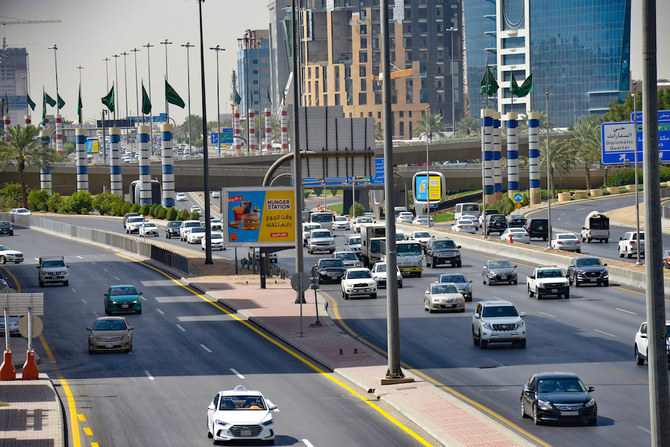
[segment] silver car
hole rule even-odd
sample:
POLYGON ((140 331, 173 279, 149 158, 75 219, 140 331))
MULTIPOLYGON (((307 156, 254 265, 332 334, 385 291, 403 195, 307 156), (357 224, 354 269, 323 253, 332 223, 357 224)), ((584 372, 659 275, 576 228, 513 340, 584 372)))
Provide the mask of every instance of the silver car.
POLYGON ((439 283, 453 283, 457 285, 460 291, 463 295, 467 301, 472 301, 472 280, 468 280, 468 279, 464 274, 454 273, 448 273, 446 274, 441 274, 439 278, 439 283))

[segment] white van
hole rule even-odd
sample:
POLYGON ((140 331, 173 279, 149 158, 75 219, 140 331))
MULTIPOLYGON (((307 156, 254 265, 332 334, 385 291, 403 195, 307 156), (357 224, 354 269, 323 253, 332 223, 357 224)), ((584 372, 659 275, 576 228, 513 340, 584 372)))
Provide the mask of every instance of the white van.
POLYGON ((310 223, 319 223, 323 229, 327 229, 332 231, 332 226, 334 218, 332 212, 313 212, 310 216, 310 223))
POLYGON ((460 203, 455 205, 454 212, 454 221, 460 220, 463 215, 471 215, 478 219, 480 214, 480 207, 478 203, 460 203))

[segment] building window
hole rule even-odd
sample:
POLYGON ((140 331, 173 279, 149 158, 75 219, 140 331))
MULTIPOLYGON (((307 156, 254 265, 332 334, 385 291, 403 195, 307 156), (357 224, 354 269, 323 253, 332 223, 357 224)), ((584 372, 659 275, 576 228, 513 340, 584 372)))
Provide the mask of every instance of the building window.
POLYGON ((365 78, 362 78, 361 81, 361 91, 366 91, 367 89, 367 83, 365 78))
POLYGON ((404 111, 400 111, 398 112, 399 114, 399 118, 403 118, 404 116, 404 111))
POLYGON ((359 64, 359 75, 361 78, 365 78, 366 76, 367 68, 366 66, 361 64, 360 66, 359 64))
POLYGON ((367 44, 367 38, 365 37, 361 37, 360 40, 360 48, 362 49, 366 49, 368 45, 367 44))
POLYGON ((367 63, 368 59, 367 51, 359 51, 359 63, 367 63))
POLYGON ((367 25, 360 25, 360 34, 362 35, 366 35, 367 33, 367 25))
POLYGON ((334 95, 335 97, 335 105, 341 105, 340 102, 340 94, 338 93, 334 95))
POLYGON ((383 112, 379 111, 377 113, 377 118, 380 119, 382 118, 382 113, 383 112))
POLYGON ((399 133, 401 137, 404 137, 404 121, 399 121, 399 133))
POLYGON ((411 121, 409 121, 409 137, 412 138, 413 134, 413 122, 411 121))
POLYGON ((367 94, 363 92, 358 94, 359 98, 358 99, 359 105, 366 105, 367 103, 367 94))
POLYGON ((325 94, 323 96, 323 104, 324 106, 328 106, 328 96, 329 95, 325 94))
POLYGON ((376 91, 375 94, 375 104, 378 105, 382 103, 382 96, 381 91, 376 91))

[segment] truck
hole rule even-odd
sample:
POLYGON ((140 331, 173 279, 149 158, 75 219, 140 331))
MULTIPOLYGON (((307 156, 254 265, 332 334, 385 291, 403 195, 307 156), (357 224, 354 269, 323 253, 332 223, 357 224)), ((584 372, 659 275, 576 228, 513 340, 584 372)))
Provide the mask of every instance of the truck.
POLYGON ((529 297, 536 296, 538 300, 544 296, 550 295, 554 295, 558 297, 562 296, 568 300, 570 296, 569 285, 569 281, 561 268, 554 266, 540 266, 535 268, 531 276, 527 276, 527 289, 529 297))
POLYGON ((637 255, 639 249, 640 256, 643 257, 645 256, 645 247, 644 232, 641 231, 639 234, 639 242, 638 239, 638 233, 634 231, 625 232, 624 236, 619 238, 618 249, 619 256, 622 257, 626 256, 630 258, 637 255))
POLYGON ((360 258, 366 268, 370 268, 377 262, 381 260, 382 256, 382 246, 385 246, 386 227, 384 223, 368 223, 366 224, 361 224, 359 228, 361 236, 361 241, 360 258))
POLYGON ((46 256, 39 258, 37 267, 38 273, 38 278, 39 286, 43 287, 48 283, 62 283, 66 288, 69 284, 69 272, 68 267, 70 266, 66 264, 63 256, 46 256))
POLYGON ((581 232, 582 243, 586 241, 590 243, 592 240, 596 240, 607 243, 610 237, 609 224, 609 218, 603 213, 593 210, 586 217, 581 232))
MULTIPOLYGON (((410 240, 396 241, 396 257, 398 269, 404 275, 421 277, 423 268, 423 250, 420 242, 410 240)), ((382 245, 382 261, 386 262, 386 247, 382 245)))

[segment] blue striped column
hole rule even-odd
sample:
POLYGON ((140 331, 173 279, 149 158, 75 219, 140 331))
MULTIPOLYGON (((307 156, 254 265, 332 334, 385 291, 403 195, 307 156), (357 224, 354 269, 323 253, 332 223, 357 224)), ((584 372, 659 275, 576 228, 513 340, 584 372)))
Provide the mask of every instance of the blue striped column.
POLYGON ((540 164, 539 133, 539 112, 528 112, 528 131, 529 153, 529 177, 530 199, 531 205, 535 205, 541 202, 540 164))
POLYGON ((117 126, 110 128, 110 154, 109 158, 110 162, 110 192, 113 194, 123 196, 122 175, 122 171, 120 159, 120 130, 117 126))
POLYGON ((508 195, 511 199, 515 192, 519 192, 518 153, 518 141, 517 137, 518 131, 518 114, 514 112, 509 112, 504 118, 506 122, 507 134, 507 157, 508 179, 508 195))
POLYGON ((62 117, 57 114, 55 118, 56 123, 55 127, 56 135, 55 133, 56 145, 56 149, 58 154, 63 154, 63 126, 62 117))
POLYGON ((85 129, 79 128, 75 130, 76 142, 76 163, 77 191, 84 191, 88 192, 88 174, 87 157, 86 146, 87 138, 85 129))
POLYGON ((484 175, 484 185, 485 203, 488 205, 494 202, 493 162, 493 115, 494 111, 490 109, 483 109, 481 112, 482 136, 483 165, 484 175))
MULTIPOLYGON (((40 187, 41 189, 50 193, 52 192, 52 176, 50 167, 40 167, 40 187)), ((40 130, 40 139, 43 145, 49 146, 50 142, 49 132, 46 130, 40 130)))
POLYGON ((142 125, 138 127, 138 141, 140 154, 139 155, 139 177, 140 187, 139 204, 142 205, 146 204, 150 206, 152 205, 152 195, 150 173, 150 165, 149 161, 150 151, 150 126, 142 125))
POLYGON ((175 187, 174 176, 173 153, 173 124, 162 124, 161 127, 162 153, 162 205, 166 208, 174 207, 175 202, 175 187))
POLYGON ((501 113, 497 111, 493 113, 493 168, 494 190, 494 197, 496 202, 502 199, 502 193, 503 189, 502 184, 502 156, 501 133, 501 113))

